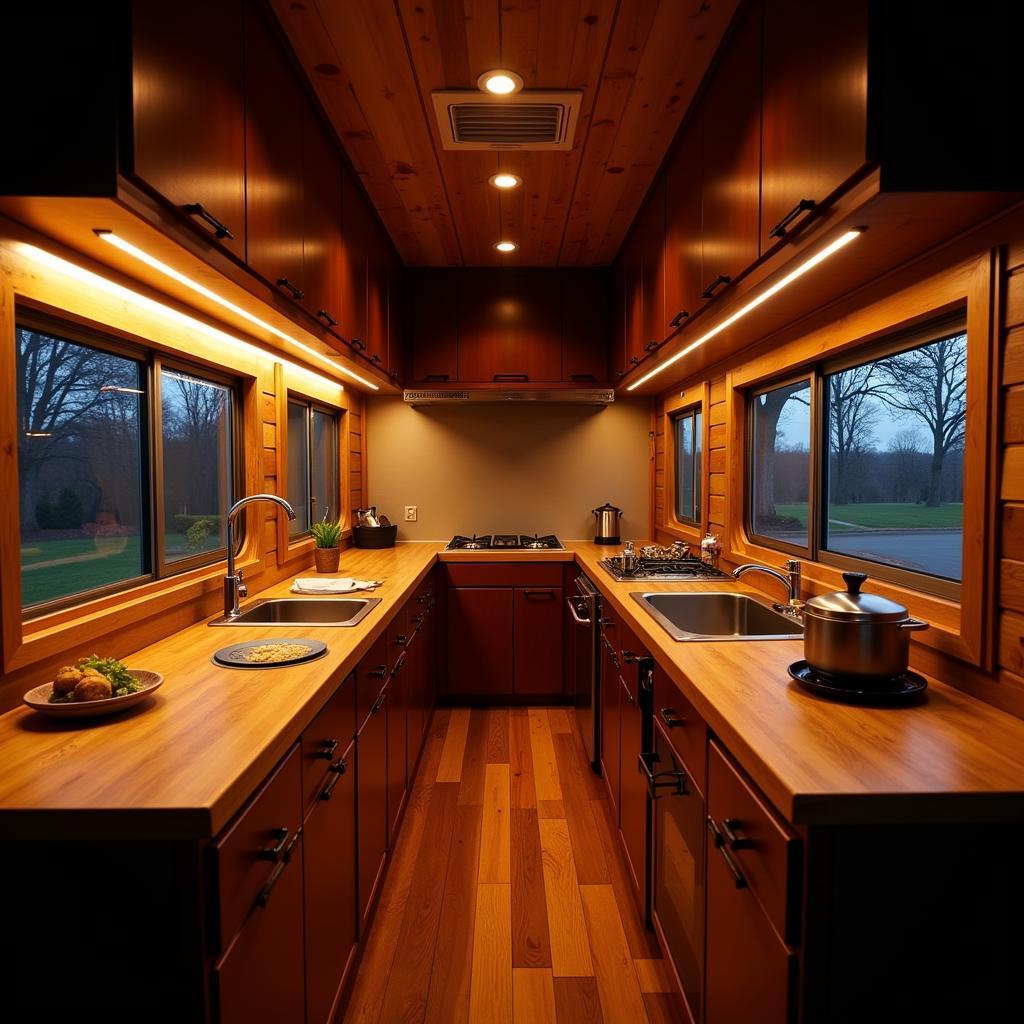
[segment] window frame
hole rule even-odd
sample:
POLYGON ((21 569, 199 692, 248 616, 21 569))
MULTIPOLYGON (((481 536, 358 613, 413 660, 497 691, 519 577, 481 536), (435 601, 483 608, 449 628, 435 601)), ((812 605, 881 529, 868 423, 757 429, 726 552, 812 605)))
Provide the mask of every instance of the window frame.
POLYGON ((703 401, 699 401, 668 413, 672 437, 672 472, 673 478, 672 513, 675 525, 701 530, 705 514, 705 430, 703 401), (680 423, 685 420, 691 421, 691 434, 693 441, 693 474, 694 516, 689 518, 679 515, 680 482, 679 475, 680 455, 678 431, 680 423), (696 458, 698 450, 700 454, 699 466, 696 458))
MULTIPOLYGON (((336 487, 337 513, 335 519, 344 523, 342 445, 343 417, 345 410, 315 399, 289 388, 285 395, 283 420, 285 436, 280 448, 286 457, 289 453, 288 420, 288 406, 293 404, 304 407, 306 441, 305 450, 307 487, 310 492, 307 498, 309 502, 310 524, 305 530, 292 534, 286 530, 287 542, 290 546, 311 538, 311 525, 314 521, 312 488, 313 480, 313 411, 332 417, 335 424, 332 459, 336 472, 336 487)), ((287 471, 285 471, 285 489, 287 493, 287 471)))

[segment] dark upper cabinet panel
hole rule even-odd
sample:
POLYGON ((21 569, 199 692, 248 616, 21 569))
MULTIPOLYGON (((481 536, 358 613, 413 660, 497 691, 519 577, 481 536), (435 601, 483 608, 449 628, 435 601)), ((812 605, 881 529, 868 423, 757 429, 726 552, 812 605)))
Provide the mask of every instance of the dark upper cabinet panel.
POLYGON ((819 203, 839 188, 864 166, 867 154, 868 8, 867 0, 857 0, 828 6, 828 32, 822 31, 821 5, 809 0, 764 0, 763 41, 763 117, 761 242, 762 252, 778 241, 769 233, 804 201, 819 203))
POLYGON ((663 175, 659 177, 649 194, 641 212, 638 227, 640 243, 640 277, 643 303, 640 332, 637 340, 641 356, 659 343, 665 335, 665 187, 663 175))
POLYGON ((295 289, 303 290, 304 189, 303 148, 303 112, 309 103, 275 33, 255 4, 247 4, 245 12, 246 150, 247 172, 246 199, 247 242, 247 264, 267 281, 295 299, 295 289))
POLYGON ((305 308, 326 326, 334 326, 341 318, 342 242, 342 196, 341 159, 335 146, 312 107, 305 107, 303 119, 304 218, 303 241, 303 280, 305 308))
POLYGON ((133 173, 172 204, 187 213, 220 244, 239 258, 245 258, 245 136, 242 14, 242 0, 183 0, 174 4, 152 0, 136 0, 132 5, 132 131, 134 144, 133 173), (234 238, 216 231, 219 222, 234 238))
POLYGON ((347 171, 342 174, 342 211, 343 249, 341 263, 341 335, 358 349, 365 352, 367 344, 367 288, 369 235, 371 216, 364 197, 353 177, 347 171))
POLYGON ((701 227, 702 152, 700 133, 690 128, 683 137, 670 159, 665 172, 666 204, 665 298, 665 333, 684 325, 703 301, 700 294, 703 287, 701 227))
POLYGON ((610 276, 607 270, 571 272, 565 276, 563 289, 562 364, 563 380, 584 385, 607 382, 609 373, 608 346, 609 320, 609 290, 610 276))
POLYGON ((642 247, 643 239, 638 224, 628 239, 622 253, 624 337, 623 353, 624 357, 623 369, 628 370, 639 362, 643 351, 643 314, 642 247))
POLYGON ((457 274, 447 271, 434 273, 416 273, 411 276, 411 313, 413 332, 411 363, 411 379, 418 383, 444 383, 458 379, 459 291, 457 274))

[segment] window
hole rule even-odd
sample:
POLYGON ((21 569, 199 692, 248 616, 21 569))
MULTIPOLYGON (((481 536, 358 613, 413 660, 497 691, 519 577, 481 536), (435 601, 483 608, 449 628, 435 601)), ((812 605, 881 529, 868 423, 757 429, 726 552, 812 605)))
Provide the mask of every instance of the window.
POLYGON ((966 437, 967 337, 962 320, 936 322, 925 330, 890 338, 865 356, 821 366, 808 378, 753 395, 751 405, 750 528, 764 542, 783 548, 794 546, 820 560, 940 593, 953 594, 962 576, 964 442, 966 437))
POLYGON ((142 351, 65 324, 21 314, 16 325, 19 499, 22 605, 32 615, 217 559, 224 546, 222 519, 232 495, 232 422, 235 396, 231 388, 188 372, 163 368, 142 351), (156 552, 158 533, 162 544, 162 557, 156 552))
POLYGON ((290 536, 295 537, 308 532, 312 523, 326 518, 337 519, 340 515, 339 454, 339 418, 337 413, 298 398, 289 398, 287 417, 287 448, 288 452, 287 491, 288 499, 296 513, 296 519, 289 524, 290 536))
POLYGON ((700 525, 702 518, 702 413, 700 408, 692 408, 674 416, 675 446, 676 459, 675 466, 675 492, 676 518, 681 522, 700 525))

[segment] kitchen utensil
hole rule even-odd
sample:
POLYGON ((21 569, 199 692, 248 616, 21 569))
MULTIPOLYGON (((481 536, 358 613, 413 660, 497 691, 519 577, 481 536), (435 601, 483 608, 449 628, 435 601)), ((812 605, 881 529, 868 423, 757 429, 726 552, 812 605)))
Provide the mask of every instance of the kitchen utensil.
POLYGON ((378 528, 381 524, 376 514, 376 507, 372 506, 365 509, 354 509, 356 518, 356 526, 378 528))
POLYGON ((163 683, 163 676, 155 672, 130 668, 126 670, 143 686, 137 692, 95 701, 63 703, 50 703, 49 699, 53 692, 53 683, 47 683, 36 687, 24 694, 23 700, 26 705, 43 714, 56 718, 100 717, 122 711, 143 701, 163 683))
POLYGON ((592 510, 597 522, 594 542, 603 545, 612 545, 620 543, 620 519, 623 514, 621 509, 608 503, 592 510))
POLYGON ((629 575, 635 570, 637 563, 637 558, 634 549, 634 541, 628 541, 625 546, 621 556, 621 569, 624 575, 629 575))
POLYGON ((927 687, 927 682, 923 676, 909 671, 890 679, 874 683, 866 681, 844 683, 817 674, 804 659, 789 665, 789 675, 808 691, 830 699, 849 703, 883 705, 895 705, 917 702, 927 687))
POLYGON ((388 516, 383 514, 378 517, 380 527, 384 528, 388 527, 392 525, 390 520, 388 516))
POLYGON ((844 679, 851 685, 865 681, 891 679, 904 675, 908 669, 910 632, 929 628, 928 623, 909 617, 906 607, 876 594, 861 594, 861 587, 868 577, 864 573, 843 572, 846 590, 810 598, 804 608, 804 652, 806 661, 818 676, 825 676, 840 684, 844 679))
POLYGON ((259 669, 264 668, 274 668, 305 663, 322 657, 327 651, 327 645, 320 641, 303 638, 278 638, 274 637, 238 643, 222 648, 215 652, 212 659, 214 663, 222 667, 259 669), (307 654, 294 655, 274 661, 264 662, 253 662, 246 660, 246 652, 252 648, 269 645, 300 645, 308 650, 307 654))

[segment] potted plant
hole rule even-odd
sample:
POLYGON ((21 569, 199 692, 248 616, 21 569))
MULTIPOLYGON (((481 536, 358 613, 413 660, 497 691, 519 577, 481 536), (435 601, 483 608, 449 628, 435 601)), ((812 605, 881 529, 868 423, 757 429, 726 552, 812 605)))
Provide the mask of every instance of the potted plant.
POLYGON ((332 521, 324 520, 312 524, 310 531, 314 541, 314 558, 316 571, 322 573, 332 573, 338 571, 341 551, 338 546, 342 531, 341 521, 332 521))

